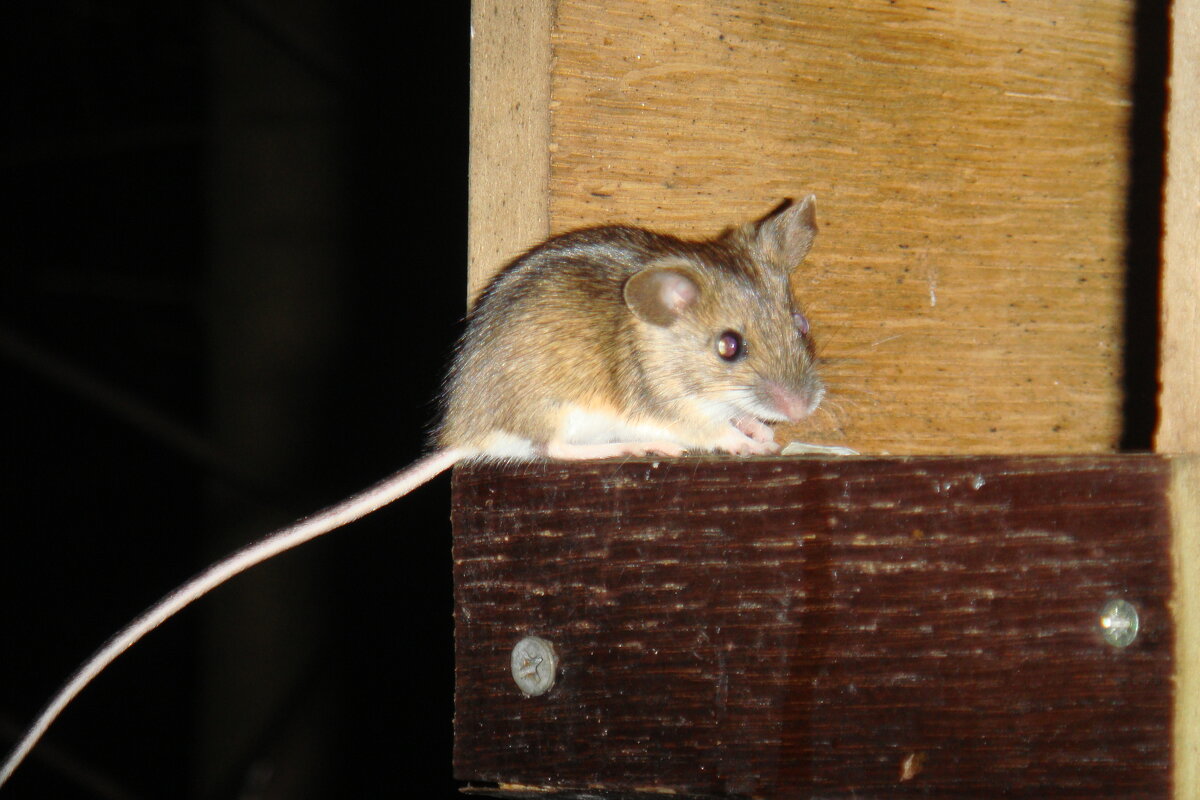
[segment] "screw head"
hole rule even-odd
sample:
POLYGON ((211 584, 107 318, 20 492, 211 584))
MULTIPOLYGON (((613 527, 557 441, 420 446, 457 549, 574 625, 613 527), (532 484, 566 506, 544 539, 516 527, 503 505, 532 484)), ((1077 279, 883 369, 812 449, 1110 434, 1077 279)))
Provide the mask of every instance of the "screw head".
POLYGON ((554 685, 558 663, 557 655, 551 643, 538 637, 527 636, 514 646, 511 657, 511 671, 516 684, 526 696, 531 697, 542 695, 554 685))
POLYGON ((1129 646, 1137 637, 1139 630, 1139 618, 1135 606, 1125 600, 1113 599, 1107 602, 1100 611, 1099 626, 1102 634, 1106 642, 1115 647, 1122 648, 1129 646))

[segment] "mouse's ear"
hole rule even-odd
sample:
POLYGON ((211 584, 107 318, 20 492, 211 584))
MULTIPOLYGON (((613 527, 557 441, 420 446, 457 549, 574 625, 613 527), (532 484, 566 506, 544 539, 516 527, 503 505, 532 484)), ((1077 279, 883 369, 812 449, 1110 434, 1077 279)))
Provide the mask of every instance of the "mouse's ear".
POLYGON ((815 217, 815 195, 808 195, 798 204, 786 201, 757 223, 755 233, 758 249, 770 265, 786 273, 794 269, 809 252, 818 229, 815 217))
POLYGON ((700 288, 694 274, 684 266, 673 263, 669 265, 651 265, 630 277, 624 287, 624 299, 631 312, 638 318, 648 323, 664 327, 669 326, 700 298, 700 288))

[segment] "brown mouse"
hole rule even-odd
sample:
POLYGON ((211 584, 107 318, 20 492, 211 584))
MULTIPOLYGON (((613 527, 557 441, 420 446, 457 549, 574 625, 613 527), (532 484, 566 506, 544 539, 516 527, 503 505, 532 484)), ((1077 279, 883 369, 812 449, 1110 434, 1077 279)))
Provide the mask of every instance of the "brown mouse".
POLYGON ((711 240, 691 241, 627 226, 592 227, 553 237, 513 261, 492 280, 474 307, 448 373, 442 399, 443 412, 433 452, 367 490, 251 544, 203 571, 137 618, 86 661, 46 707, 0 767, 1 787, 66 705, 118 655, 179 610, 243 570, 363 516, 399 498, 462 460, 582 459, 708 451, 745 455, 778 453, 770 423, 801 420, 817 407, 825 391, 815 369, 807 319, 793 304, 788 275, 807 255, 816 233, 814 196, 795 204, 787 200, 762 219, 729 229, 711 240))

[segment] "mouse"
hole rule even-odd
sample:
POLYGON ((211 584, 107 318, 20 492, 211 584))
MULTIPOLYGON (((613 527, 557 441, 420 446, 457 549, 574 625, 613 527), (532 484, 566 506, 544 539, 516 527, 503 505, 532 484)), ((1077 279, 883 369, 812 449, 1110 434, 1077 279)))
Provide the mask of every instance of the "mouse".
POLYGON ((797 202, 787 199, 757 220, 730 227, 711 239, 690 240, 623 224, 583 228, 554 236, 520 255, 497 273, 476 300, 451 360, 440 398, 441 412, 429 452, 409 466, 341 502, 265 536, 206 568, 132 621, 83 663, 39 714, 0 766, 1 788, 65 707, 120 654, 186 606, 248 568, 362 517, 402 497, 458 463, 472 461, 578 460, 652 456, 677 457, 689 452, 714 452, 745 456, 778 454, 772 425, 804 419, 818 407, 826 391, 818 373, 809 320, 793 300, 789 277, 808 255, 817 232, 814 195, 797 202))

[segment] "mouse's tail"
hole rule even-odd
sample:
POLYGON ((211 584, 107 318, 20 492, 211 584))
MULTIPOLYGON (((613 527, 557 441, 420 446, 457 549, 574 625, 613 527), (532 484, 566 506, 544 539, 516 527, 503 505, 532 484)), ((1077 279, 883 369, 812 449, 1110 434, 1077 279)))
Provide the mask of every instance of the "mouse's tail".
POLYGON ((166 596, 119 632, 79 668, 46 706, 0 766, 1 788, 61 712, 93 679, 126 650, 163 622, 214 588, 247 569, 283 552, 356 520, 402 497, 471 454, 464 449, 450 448, 436 451, 363 491, 337 504, 270 534, 212 565, 166 596))

